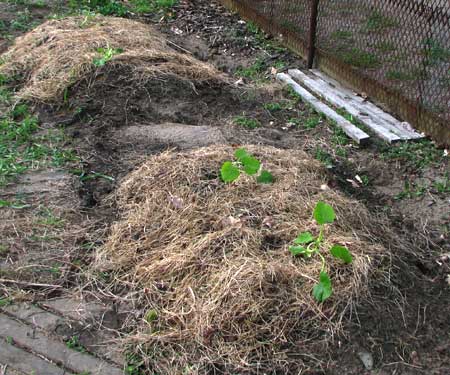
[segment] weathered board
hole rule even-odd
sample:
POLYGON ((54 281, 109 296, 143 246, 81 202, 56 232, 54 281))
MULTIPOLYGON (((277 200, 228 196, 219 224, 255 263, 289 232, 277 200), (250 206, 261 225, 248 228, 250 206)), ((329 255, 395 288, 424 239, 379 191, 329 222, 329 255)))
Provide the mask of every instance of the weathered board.
POLYGON ((337 113, 330 107, 317 98, 292 79, 292 77, 284 73, 278 73, 277 78, 289 85, 301 96, 303 100, 307 102, 314 107, 316 111, 325 115, 336 122, 336 125, 340 127, 347 135, 359 144, 363 144, 367 143, 370 136, 337 113))
POLYGON ((288 72, 293 78, 297 80, 314 93, 322 97, 334 106, 339 108, 343 108, 382 138, 391 143, 396 141, 418 139, 423 138, 423 135, 414 131, 409 124, 401 122, 372 103, 357 95, 322 73, 317 71, 313 71, 307 74, 297 69, 293 69, 288 72))

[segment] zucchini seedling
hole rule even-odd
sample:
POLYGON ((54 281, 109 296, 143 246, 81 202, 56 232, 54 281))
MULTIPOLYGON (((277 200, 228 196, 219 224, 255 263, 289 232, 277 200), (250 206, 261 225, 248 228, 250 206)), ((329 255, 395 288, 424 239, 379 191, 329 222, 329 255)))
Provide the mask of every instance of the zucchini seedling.
MULTIPOLYGON (((332 283, 330 278, 326 271, 326 262, 325 258, 321 252, 323 246, 325 225, 332 224, 335 220, 335 213, 333 208, 329 205, 320 201, 316 204, 313 214, 315 220, 320 227, 320 231, 318 237, 314 237, 310 232, 304 232, 299 234, 297 238, 293 241, 295 245, 289 246, 289 250, 293 256, 297 256, 301 255, 309 258, 314 255, 318 255, 322 261, 322 265, 318 283, 314 287, 312 292, 314 297, 318 302, 323 302, 332 295, 332 283)), ((339 245, 333 245, 329 251, 335 257, 341 260, 346 264, 350 264, 353 260, 352 256, 347 247, 339 245)))
POLYGON ((274 182, 274 177, 269 171, 261 169, 261 162, 250 154, 243 148, 240 148, 235 151, 234 155, 237 161, 227 161, 222 164, 221 171, 221 177, 224 182, 229 183, 233 182, 238 179, 242 172, 243 172, 251 176, 256 176, 257 183, 263 183, 268 184, 274 182))

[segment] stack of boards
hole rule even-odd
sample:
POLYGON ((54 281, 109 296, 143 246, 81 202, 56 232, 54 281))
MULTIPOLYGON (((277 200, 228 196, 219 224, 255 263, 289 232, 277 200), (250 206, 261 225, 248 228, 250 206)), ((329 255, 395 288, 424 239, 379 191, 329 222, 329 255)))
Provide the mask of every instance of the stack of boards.
POLYGON ((416 132, 409 124, 398 120, 375 105, 329 77, 317 70, 311 70, 304 72, 297 69, 292 69, 285 73, 278 73, 277 78, 281 81, 289 85, 300 95, 303 100, 311 105, 317 112, 322 113, 332 120, 351 138, 359 144, 366 144, 369 140, 369 135, 337 113, 333 108, 342 108, 372 131, 373 133, 390 143, 407 140, 423 139, 424 135, 416 132))

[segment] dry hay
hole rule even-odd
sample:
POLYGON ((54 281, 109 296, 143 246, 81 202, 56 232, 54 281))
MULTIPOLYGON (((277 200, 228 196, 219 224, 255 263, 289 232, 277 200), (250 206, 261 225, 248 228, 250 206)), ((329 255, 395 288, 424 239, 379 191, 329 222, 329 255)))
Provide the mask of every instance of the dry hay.
POLYGON ((114 196, 123 215, 112 228, 109 238, 98 253, 95 269, 110 272, 113 288, 128 289, 125 299, 131 302, 143 321, 132 340, 145 354, 148 368, 158 374, 205 373, 298 373, 305 365, 303 360, 314 351, 314 343, 326 341, 341 329, 344 314, 350 311, 357 299, 367 295, 369 278, 377 268, 378 261, 387 251, 372 240, 367 227, 373 224, 366 209, 360 204, 330 189, 324 190, 322 185, 326 183, 326 171, 302 151, 284 151, 269 147, 247 146, 248 150, 255 154, 276 177, 274 185, 257 184, 253 178, 243 176, 234 184, 225 184, 217 177, 221 164, 234 153, 230 146, 212 146, 185 153, 166 152, 153 157, 126 178, 114 196), (334 294, 321 307, 312 299, 311 290, 317 279, 321 267, 320 258, 293 258, 286 247, 300 231, 319 232, 312 218, 312 210, 318 200, 326 201, 336 209, 338 221, 326 229, 326 244, 347 244, 354 257, 353 265, 344 266, 327 255, 327 268, 333 282, 334 294), (150 313, 149 323, 144 319, 150 313))
POLYGON ((90 83, 100 78, 105 72, 109 74, 126 66, 128 75, 121 83, 135 86, 144 81, 157 80, 174 77, 178 80, 185 81, 205 82, 221 80, 219 73, 209 65, 203 63, 188 55, 179 53, 169 47, 163 37, 151 27, 135 21, 119 18, 96 16, 72 17, 59 20, 50 20, 16 40, 14 46, 1 56, 4 63, 0 67, 0 73, 15 78, 21 87, 18 98, 48 103, 61 102, 69 89, 82 80, 90 83), (93 62, 95 58, 100 58, 99 48, 123 49, 123 53, 116 54, 102 67, 96 67, 93 62))

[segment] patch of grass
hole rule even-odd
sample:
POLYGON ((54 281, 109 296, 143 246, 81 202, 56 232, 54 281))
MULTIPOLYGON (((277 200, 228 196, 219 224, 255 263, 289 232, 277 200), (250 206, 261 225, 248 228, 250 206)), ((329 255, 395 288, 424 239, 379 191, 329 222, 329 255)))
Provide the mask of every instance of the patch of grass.
POLYGON ((443 160, 443 155, 441 150, 437 149, 431 141, 427 140, 421 140, 414 142, 405 142, 395 145, 383 146, 381 149, 381 155, 384 160, 393 160, 398 161, 417 170, 419 170, 432 165, 436 165, 443 160))
POLYGON ((369 52, 361 50, 355 47, 348 51, 338 53, 344 62, 355 67, 368 69, 377 67, 379 65, 379 61, 377 57, 373 54, 369 52))
POLYGON ((257 128, 261 126, 261 123, 256 119, 244 116, 243 114, 242 116, 238 116, 234 118, 234 123, 238 125, 242 126, 249 129, 253 129, 257 128))
POLYGON ((406 81, 410 81, 415 79, 415 76, 410 72, 398 70, 389 70, 386 74, 386 78, 390 80, 406 81))
POLYGON ((1 200, 0 198, 0 208, 4 208, 21 209, 29 207, 30 206, 21 200, 17 200, 17 199, 13 201, 1 200))
POLYGON ((85 347, 80 343, 79 336, 72 336, 66 341, 66 345, 69 349, 73 349, 74 350, 82 353, 87 351, 85 347))
POLYGON ((0 257, 4 257, 9 254, 10 251, 8 246, 3 244, 0 244, 0 257))
POLYGON ((69 7, 74 11, 78 12, 89 11, 93 11, 100 14, 107 16, 115 16, 122 17, 126 15, 128 11, 127 7, 121 2, 113 0, 69 0, 69 7))
MULTIPOLYGON (((67 163, 77 161, 78 159, 72 150, 62 149, 61 145, 65 142, 64 132, 51 129, 43 132, 39 125, 37 118, 30 113, 29 107, 26 104, 20 103, 5 111, 3 116, 0 115, 0 186, 4 185, 12 180, 30 168, 37 168, 40 166, 48 164, 59 167, 67 163)), ((11 92, 5 87, 0 87, 0 97, 2 104, 8 106, 10 101, 11 92)), ((3 79, 3 82, 8 82, 8 79, 3 79)))
POLYGON ((240 77, 247 78, 256 81, 263 81, 267 80, 264 74, 266 71, 268 67, 266 63, 261 59, 257 59, 253 64, 248 67, 244 68, 245 67, 241 67, 236 70, 236 75, 240 77))
POLYGON ((425 186, 418 185, 413 183, 411 183, 407 180, 406 180, 404 185, 404 189, 393 197, 397 200, 408 199, 412 199, 416 197, 419 197, 424 195, 427 189, 425 186))
POLYGON ((443 46, 437 41, 431 38, 427 38, 423 43, 424 44, 423 51, 426 58, 425 64, 433 66, 441 62, 447 62, 450 58, 450 49, 448 49, 443 46))
POLYGON ((128 352, 126 353, 126 357, 125 374, 128 375, 143 375, 145 366, 144 361, 137 354, 128 352))
POLYGON ((382 52, 390 52, 396 50, 396 48, 394 44, 390 42, 387 41, 383 41, 378 43, 375 45, 375 48, 382 52))
POLYGON ((291 100, 293 105, 295 105, 302 101, 301 97, 291 86, 287 85, 283 87, 283 92, 286 97, 290 100, 291 100))
POLYGON ((43 207, 38 214, 43 218, 38 220, 38 224, 42 224, 41 225, 53 227, 60 228, 64 226, 64 220, 56 216, 51 209, 43 207))
POLYGON ((272 102, 274 103, 268 103, 264 104, 264 108, 269 111, 271 112, 275 112, 280 111, 283 109, 283 105, 277 102, 272 102))
POLYGON ((318 146, 315 150, 315 158, 321 162, 328 168, 332 168, 334 163, 334 161, 331 155, 325 150, 319 147, 318 146))
POLYGON ((343 40, 347 41, 351 39, 352 39, 353 34, 351 31, 343 30, 337 30, 331 34, 331 38, 339 40, 343 40))
POLYGON ((367 18, 365 25, 365 29, 368 31, 374 32, 375 31, 379 31, 387 28, 396 27, 400 24, 395 20, 389 17, 384 15, 378 11, 373 11, 367 18))
POLYGON ((436 191, 441 194, 450 193, 450 179, 448 174, 446 174, 443 178, 438 180, 434 181, 433 186, 436 191))
POLYGON ((12 304, 12 299, 8 297, 0 297, 0 307, 4 307, 8 306, 12 304))
POLYGON ((308 117, 305 121, 304 123, 304 127, 308 129, 313 129, 317 127, 322 121, 322 117, 321 116, 317 114, 318 115, 313 115, 308 117))
POLYGON ((26 31, 33 27, 33 23, 31 21, 31 15, 28 9, 24 9, 26 10, 17 13, 17 17, 13 20, 10 23, 10 29, 16 31, 26 31))
POLYGON ((280 26, 292 32, 302 34, 304 33, 304 29, 296 22, 295 23, 288 20, 283 20, 280 24, 280 26))
POLYGON ((178 4, 179 0, 131 0, 131 11, 138 14, 155 13, 166 12, 178 4))

